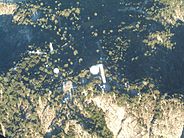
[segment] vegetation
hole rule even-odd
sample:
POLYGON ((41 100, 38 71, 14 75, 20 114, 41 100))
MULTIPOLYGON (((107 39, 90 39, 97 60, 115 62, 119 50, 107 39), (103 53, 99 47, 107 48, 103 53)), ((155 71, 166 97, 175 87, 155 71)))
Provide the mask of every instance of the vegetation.
POLYGON ((85 111, 87 115, 88 113, 88 118, 92 119, 94 121, 95 125, 94 129, 93 127, 93 132, 97 133, 97 136, 100 137, 108 138, 112 138, 113 136, 112 132, 108 129, 106 124, 103 111, 99 109, 99 108, 92 104, 87 104, 89 105, 83 105, 86 107, 82 110, 84 110, 84 113, 85 111))
MULTIPOLYGON (((15 61, 5 68, 1 69, 0 80, 0 131, 8 137, 74 137, 78 133, 74 132, 76 126, 80 126, 82 131, 97 137, 113 137, 112 133, 107 126, 105 118, 105 113, 93 103, 89 104, 86 101, 95 96, 102 95, 99 85, 101 82, 98 78, 92 77, 87 69, 92 65, 98 63, 103 63, 105 67, 107 79, 112 88, 110 94, 117 96, 117 102, 119 106, 125 106, 131 115, 139 119, 144 129, 148 123, 147 119, 152 117, 157 119, 161 118, 168 108, 167 103, 171 105, 171 110, 182 110, 182 101, 174 100, 165 101, 162 95, 165 93, 173 94, 174 92, 183 93, 183 48, 183 38, 181 38, 183 31, 183 5, 180 0, 175 0, 176 3, 164 0, 158 1, 133 1, 106 0, 108 1, 90 0, 81 1, 75 0, 64 0, 60 1, 46 0, 38 0, 34 1, 30 1, 18 3, 17 8, 13 15, 12 23, 7 24, 2 22, 0 26, 3 31, 7 36, 2 39, 2 44, 7 43, 8 46, 21 44, 15 50, 11 48, 14 53, 14 57, 10 57, 8 61, 15 61), (62 84, 67 80, 72 80, 73 84, 78 87, 74 91, 65 93, 62 89, 62 84), (59 68, 59 75, 53 72, 54 68, 59 68), (68 101, 63 102, 66 96, 72 94, 68 101), (53 47, 53 52, 50 47, 51 43, 53 47), (7 30, 8 27, 15 31, 7 30), (19 33, 21 38, 16 37, 19 33), (13 44, 8 43, 10 39, 13 44), (17 49, 22 52, 16 52, 17 49), (23 49, 19 48, 23 45, 23 49), (70 124, 67 130, 68 123, 70 124), (11 40, 9 37, 11 33, 11 40)), ((2 47, 2 50, 7 50, 7 48, 2 47)))

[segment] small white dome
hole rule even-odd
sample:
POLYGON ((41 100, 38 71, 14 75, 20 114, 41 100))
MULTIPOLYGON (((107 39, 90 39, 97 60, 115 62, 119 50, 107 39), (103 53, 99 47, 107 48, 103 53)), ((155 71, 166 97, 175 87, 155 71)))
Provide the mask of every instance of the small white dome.
POLYGON ((59 72, 59 69, 58 68, 54 68, 53 72, 56 74, 60 73, 59 72))
POLYGON ((90 69, 91 74, 96 75, 99 73, 99 67, 94 65, 95 66, 91 66, 90 69))

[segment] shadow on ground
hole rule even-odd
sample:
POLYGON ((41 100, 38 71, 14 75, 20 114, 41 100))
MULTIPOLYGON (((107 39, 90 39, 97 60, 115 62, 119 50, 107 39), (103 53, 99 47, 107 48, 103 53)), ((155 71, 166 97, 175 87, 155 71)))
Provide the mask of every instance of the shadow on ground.
POLYGON ((18 26, 12 23, 12 16, 6 15, 2 15, 4 16, 0 16, 0 41, 0 72, 6 72, 6 71, 13 66, 13 62, 16 62, 21 59, 22 54, 24 53, 28 45, 32 38, 32 32, 29 28, 29 27, 22 26, 18 26))

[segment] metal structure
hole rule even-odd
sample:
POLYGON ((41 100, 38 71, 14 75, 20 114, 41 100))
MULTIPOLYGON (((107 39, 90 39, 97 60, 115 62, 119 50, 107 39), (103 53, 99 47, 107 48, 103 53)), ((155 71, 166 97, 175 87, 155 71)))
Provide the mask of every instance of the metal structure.
POLYGON ((90 67, 90 73, 93 75, 100 75, 101 81, 102 79, 102 83, 101 87, 102 91, 109 91, 110 90, 110 86, 108 84, 106 80, 105 71, 103 65, 104 64, 96 64, 98 65, 94 65, 90 67))
POLYGON ((63 88, 64 96, 62 100, 62 103, 65 104, 70 101, 72 100, 72 92, 74 88, 73 87, 73 82, 69 80, 70 81, 63 82, 63 88))

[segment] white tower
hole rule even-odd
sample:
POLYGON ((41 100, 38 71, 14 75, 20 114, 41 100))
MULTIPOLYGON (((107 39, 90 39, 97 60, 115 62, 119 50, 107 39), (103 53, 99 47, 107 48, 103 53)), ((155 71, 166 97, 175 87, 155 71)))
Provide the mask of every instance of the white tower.
POLYGON ((51 54, 54 50, 52 43, 50 41, 49 46, 50 52, 51 54))

